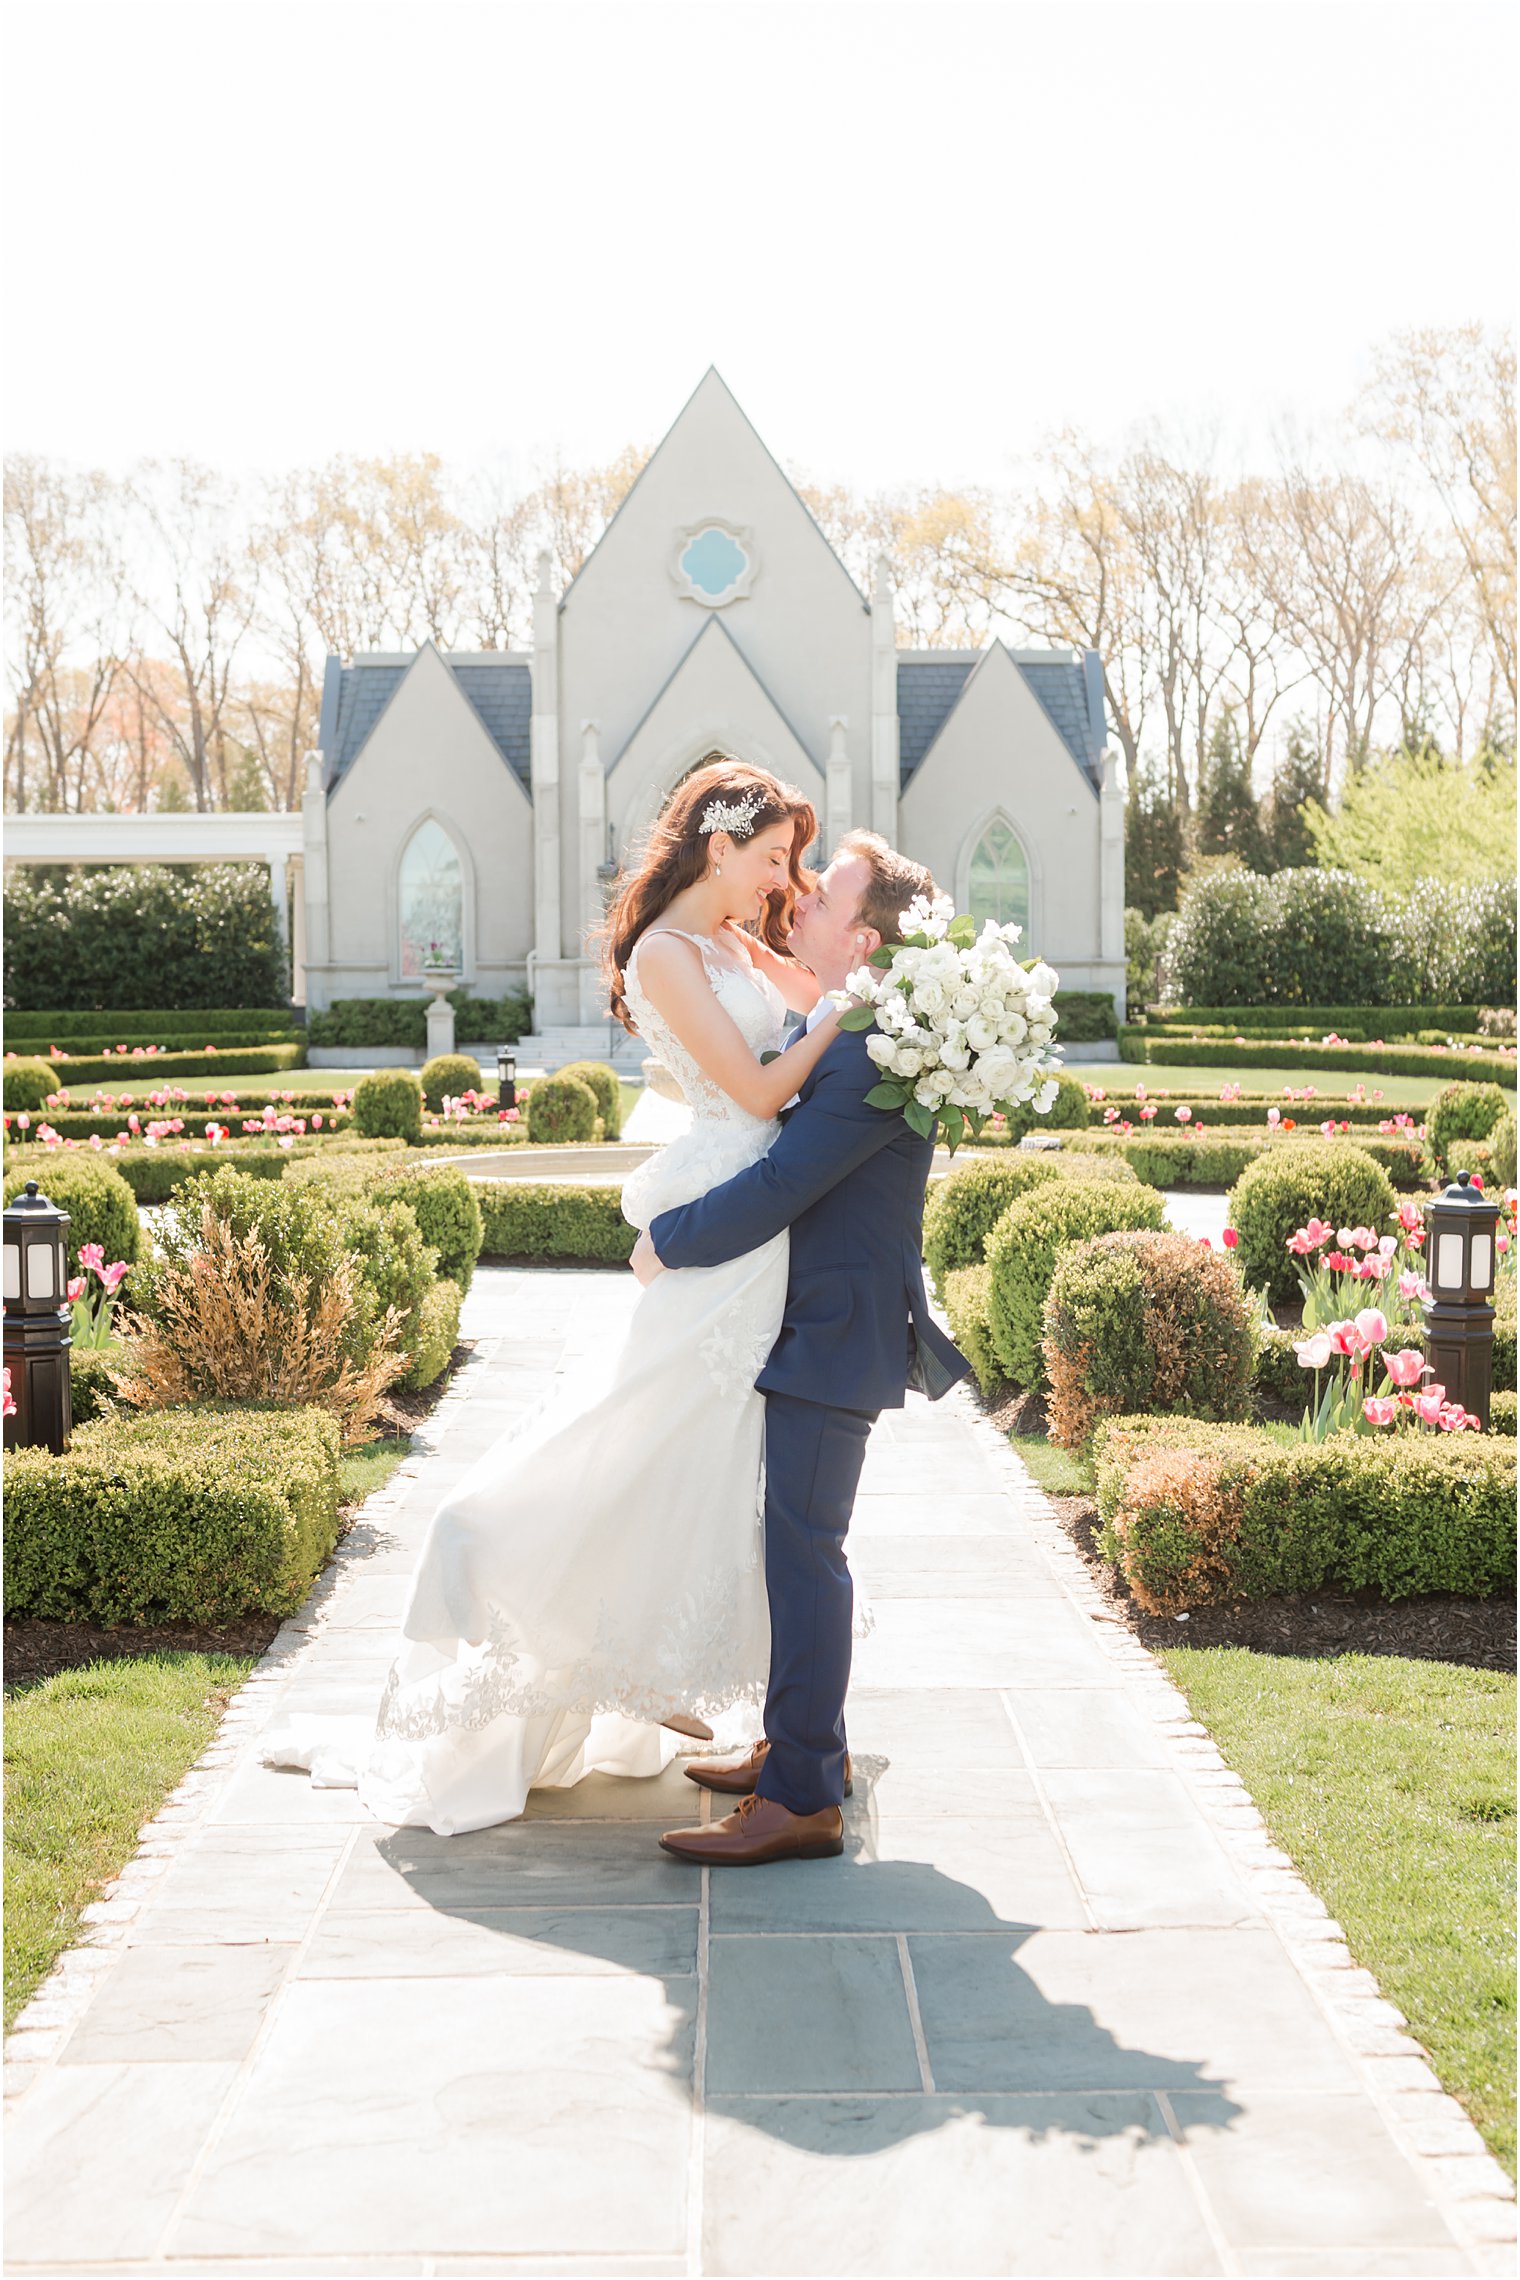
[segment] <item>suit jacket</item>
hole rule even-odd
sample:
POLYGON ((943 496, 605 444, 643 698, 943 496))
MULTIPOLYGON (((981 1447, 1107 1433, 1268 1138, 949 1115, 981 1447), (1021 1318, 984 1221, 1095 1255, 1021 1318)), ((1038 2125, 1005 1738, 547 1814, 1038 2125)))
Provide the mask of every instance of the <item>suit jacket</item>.
POLYGON ((717 1265, 758 1247, 786 1227, 791 1229, 789 1282, 782 1327, 756 1386, 820 1404, 862 1411, 901 1407, 908 1384, 937 1399, 969 1371, 969 1364, 932 1318, 922 1278, 922 1210, 934 1148, 901 1118, 866 1104, 864 1096, 878 1080, 861 1031, 840 1033, 806 1081, 768 1155, 692 1203, 655 1216, 649 1231, 661 1262, 673 1269, 717 1265))

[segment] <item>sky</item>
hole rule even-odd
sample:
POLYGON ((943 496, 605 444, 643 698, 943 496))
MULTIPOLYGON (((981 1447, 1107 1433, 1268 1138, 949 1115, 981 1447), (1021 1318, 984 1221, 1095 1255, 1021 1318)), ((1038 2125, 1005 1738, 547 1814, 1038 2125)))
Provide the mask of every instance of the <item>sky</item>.
POLYGON ((1261 456, 1280 424, 1330 421, 1366 376, 1372 344, 1406 325, 1511 320, 1515 265, 1513 133, 1515 10, 1470 0, 446 0, 10 0, 7 23, 5 447, 120 471, 141 455, 188 455, 234 471, 273 471, 335 455, 429 449, 525 483, 556 456, 580 465, 659 439, 708 364, 715 362, 779 458, 810 477, 859 485, 999 483, 1066 424, 1110 441, 1151 418, 1261 456))

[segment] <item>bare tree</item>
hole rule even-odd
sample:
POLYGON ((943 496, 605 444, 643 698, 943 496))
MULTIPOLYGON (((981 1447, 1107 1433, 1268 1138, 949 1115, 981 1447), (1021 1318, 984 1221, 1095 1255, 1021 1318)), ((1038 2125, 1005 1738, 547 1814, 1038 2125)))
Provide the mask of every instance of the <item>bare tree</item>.
POLYGON ((75 473, 32 455, 6 463, 4 503, 10 702, 7 709, 5 788, 7 805, 78 809, 90 803, 96 743, 119 674, 119 613, 111 569, 119 550, 115 492, 107 477, 97 472, 75 473))
POLYGON ((1358 408, 1364 430, 1411 452, 1441 505, 1461 553, 1479 617, 1494 655, 1513 721, 1516 704, 1516 364, 1513 337, 1474 323, 1455 327, 1416 329, 1395 334, 1378 352, 1374 377, 1362 394, 1358 408))
POLYGON ((150 649, 138 641, 124 663, 126 670, 184 766, 195 808, 205 810, 226 802, 234 662, 253 618, 255 571, 233 488, 212 470, 180 458, 167 463, 145 462, 135 472, 130 488, 149 544, 147 563, 134 597, 141 619, 168 642, 179 685, 171 700, 150 649))

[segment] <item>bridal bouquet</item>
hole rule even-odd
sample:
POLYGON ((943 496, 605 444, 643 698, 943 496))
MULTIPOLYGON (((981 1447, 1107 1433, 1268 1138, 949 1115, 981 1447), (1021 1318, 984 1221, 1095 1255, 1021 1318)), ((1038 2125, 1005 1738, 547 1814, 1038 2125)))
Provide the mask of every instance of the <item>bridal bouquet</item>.
POLYGON ((882 1080, 865 1096, 871 1105, 902 1114, 914 1131, 931 1138, 938 1120, 951 1152, 968 1133, 976 1137, 987 1119, 1029 1101, 1043 1114, 1054 1101, 1060 1061, 1052 1042, 1057 1018, 1051 1001, 1060 977, 1038 957, 1021 963, 1012 953, 1022 928, 986 920, 979 933, 970 915, 956 916, 949 897, 918 897, 903 916, 904 941, 880 947, 846 980, 840 1026, 853 1030, 875 1029, 866 1046, 882 1080))

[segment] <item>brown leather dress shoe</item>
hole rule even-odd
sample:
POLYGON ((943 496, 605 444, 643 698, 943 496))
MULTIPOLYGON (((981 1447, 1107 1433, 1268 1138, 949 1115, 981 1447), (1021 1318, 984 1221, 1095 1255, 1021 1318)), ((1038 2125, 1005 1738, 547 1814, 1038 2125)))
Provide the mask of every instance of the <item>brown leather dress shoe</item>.
MULTIPOLYGON (((770 1747, 769 1742, 763 1739, 753 1745, 743 1758, 730 1764, 715 1764, 704 1761, 689 1763, 683 1769, 688 1779, 711 1791, 728 1795, 748 1795, 755 1791, 759 1772, 770 1747)), ((843 1794, 849 1798, 853 1793, 851 1759, 845 1753, 843 1794)))
POLYGON ((783 1860, 807 1860, 839 1856, 843 1850, 843 1816, 837 1806, 809 1815, 797 1815, 773 1800, 751 1795, 743 1798, 735 1811, 712 1825, 667 1832, 659 1839, 662 1847, 677 1856, 701 1865, 757 1866, 783 1860))

